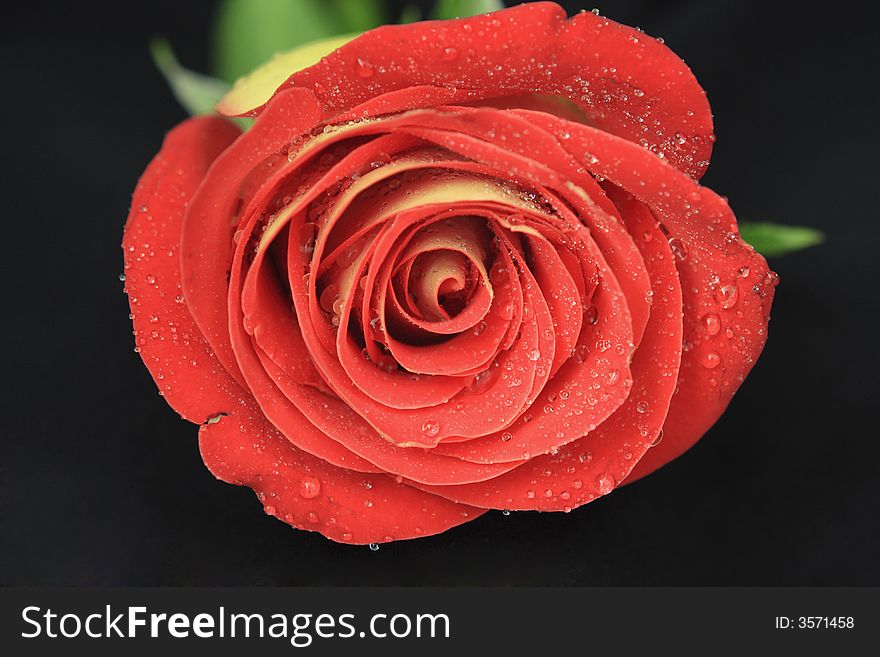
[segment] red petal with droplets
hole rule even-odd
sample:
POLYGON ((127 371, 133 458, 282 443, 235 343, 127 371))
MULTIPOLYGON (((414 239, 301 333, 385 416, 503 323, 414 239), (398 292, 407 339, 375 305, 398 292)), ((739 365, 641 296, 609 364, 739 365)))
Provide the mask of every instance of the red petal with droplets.
POLYGON ((354 544, 381 543, 436 534, 480 516, 484 510, 452 502, 418 490, 383 474, 363 474, 333 466, 293 447, 277 429, 265 419, 260 410, 250 404, 217 423, 203 426, 199 433, 200 452, 207 466, 216 477, 233 484, 252 487, 267 513, 297 528, 318 532, 335 541, 354 544))
POLYGON ((185 418, 193 422, 202 423, 222 412, 229 412, 244 392, 220 364, 194 322, 184 299, 180 282, 180 232, 186 207, 213 162, 239 135, 239 131, 229 120, 201 117, 188 120, 169 133, 161 149, 143 175, 134 193, 123 240, 125 268, 125 286, 129 297, 137 348, 167 402, 185 418))
MULTIPOLYGON (((705 94, 683 61, 656 39, 634 29, 585 11, 567 20, 564 10, 552 2, 525 3, 502 12, 449 21, 431 21, 373 29, 324 58, 321 62, 293 75, 280 89, 296 86, 313 90, 330 116, 390 92, 401 93, 416 86, 420 92, 409 99, 409 108, 447 103, 450 88, 474 101, 524 94, 559 96, 573 103, 591 125, 634 141, 640 140, 695 177, 702 175, 708 163, 712 145, 712 117, 705 94), (437 88, 436 94, 426 93, 430 86, 437 88)), ((396 110, 407 109, 396 102, 396 110)))

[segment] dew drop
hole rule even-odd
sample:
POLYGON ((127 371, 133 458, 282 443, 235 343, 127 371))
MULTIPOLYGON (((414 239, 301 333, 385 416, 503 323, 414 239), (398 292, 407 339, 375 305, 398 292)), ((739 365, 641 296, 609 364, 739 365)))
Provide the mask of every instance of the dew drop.
POLYGON ((614 489, 615 485, 615 480, 611 475, 604 473, 597 478, 597 482, 598 490, 601 495, 605 495, 609 493, 614 489))
POLYGON ((708 369, 712 369, 718 366, 721 362, 721 356, 717 352, 713 351, 705 351, 701 356, 700 361, 703 366, 708 369))
POLYGON ((511 440, 513 436, 511 432, 507 431, 506 431, 501 434, 501 440, 505 442, 507 442, 511 440))
POLYGON ((356 70, 359 77, 364 78, 371 78, 375 74, 375 70, 372 64, 371 64, 366 60, 362 58, 357 58, 356 65, 356 70))
POLYGON ((441 58, 444 61, 451 61, 457 58, 458 54, 458 49, 454 47, 446 47, 443 51, 441 58))
POLYGON ((674 256, 679 260, 686 260, 688 253, 687 245, 680 239, 676 237, 671 237, 668 241, 671 250, 674 256))
POLYGON ((433 437, 439 434, 440 430, 440 424, 437 420, 433 419, 427 419, 423 424, 421 430, 426 436, 433 437))
POLYGON ((701 322, 705 332, 709 336, 715 336, 720 330, 721 324, 719 316, 715 313, 708 313, 702 317, 701 322))
POLYGON ((299 248, 301 253, 305 256, 309 256, 313 253, 317 234, 317 229, 314 223, 305 223, 299 227, 299 248))
POLYGON ((595 305, 591 305, 585 312, 585 317, 590 325, 596 325, 599 316, 598 309, 595 305))
POLYGON ((379 545, 376 543, 370 543, 369 545, 369 549, 374 552, 379 550, 379 545))
POLYGON ((738 296, 738 291, 735 284, 724 284, 716 287, 714 293, 715 300, 721 308, 728 309, 732 307, 736 304, 738 296))
POLYGON ((333 312, 333 308, 335 303, 339 297, 339 290, 337 285, 331 283, 323 290, 320 296, 320 304, 323 309, 329 313, 333 312))
POLYGON ((311 499, 316 497, 320 494, 321 485, 319 480, 313 477, 305 477, 300 482, 299 491, 299 495, 305 499, 311 499))
POLYGON ((502 515, 507 516, 509 516, 511 512, 510 511, 510 510, 505 509, 503 510, 502 511, 502 515))
POLYGON ((493 382, 495 378, 495 372, 491 369, 487 369, 475 375, 468 389, 474 392, 484 392, 493 382))

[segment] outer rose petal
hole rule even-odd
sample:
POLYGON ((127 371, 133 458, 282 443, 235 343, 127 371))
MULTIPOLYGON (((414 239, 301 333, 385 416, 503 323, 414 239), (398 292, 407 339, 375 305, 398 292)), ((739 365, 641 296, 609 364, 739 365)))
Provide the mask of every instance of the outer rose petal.
POLYGON ((241 132, 228 120, 215 117, 197 117, 184 122, 169 133, 161 149, 145 171, 135 191, 123 239, 126 282, 138 349, 145 363, 168 403, 186 419, 200 424, 220 412, 230 412, 244 392, 219 363, 192 318, 183 299, 180 282, 180 256, 178 248, 185 209, 213 161, 241 132))
MULTIPOLYGON (((769 270, 765 259, 739 237, 735 218, 726 201, 707 188, 702 187, 650 152, 631 143, 590 127, 567 124, 572 136, 564 144, 571 152, 590 153, 596 159, 590 169, 646 204, 664 225, 680 256, 676 262, 681 283, 684 309, 684 349, 678 393, 673 399, 668 426, 661 443, 649 452, 634 470, 634 478, 644 476, 689 449, 718 418, 756 361, 764 345, 776 278, 769 270)), ((531 119, 550 128, 560 120, 531 112, 531 119)))
POLYGON ((411 487, 383 474, 365 474, 338 468, 297 449, 265 419, 261 410, 251 401, 237 413, 200 429, 199 438, 202 457, 212 474, 229 483, 248 486, 256 492, 267 512, 298 528, 319 532, 337 542, 359 544, 387 542, 436 534, 480 516, 483 510, 449 501, 411 487))
MULTIPOLYGON (((590 124, 633 141, 643 140, 653 149, 664 154, 674 165, 698 178, 706 170, 712 146, 712 120, 705 94, 681 59, 660 42, 634 29, 586 12, 567 20, 565 10, 552 2, 538 2, 464 19, 384 26, 363 34, 310 67, 294 73, 279 90, 298 85, 314 91, 329 117, 384 94, 421 86, 415 107, 443 104, 451 88, 475 101, 527 93, 562 96, 577 104, 590 124), (437 94, 428 93, 433 85, 437 94)), ((251 115, 261 112, 263 101, 256 96, 252 105, 251 115)))
POLYGON ((192 316, 227 371, 241 384, 245 384, 230 345, 226 304, 229 268, 232 260, 234 225, 232 219, 236 217, 236 208, 241 201, 242 185, 248 174, 265 159, 276 154, 295 137, 312 127, 319 117, 313 94, 303 89, 295 89, 276 95, 263 117, 219 156, 187 208, 180 237, 182 287, 192 316))

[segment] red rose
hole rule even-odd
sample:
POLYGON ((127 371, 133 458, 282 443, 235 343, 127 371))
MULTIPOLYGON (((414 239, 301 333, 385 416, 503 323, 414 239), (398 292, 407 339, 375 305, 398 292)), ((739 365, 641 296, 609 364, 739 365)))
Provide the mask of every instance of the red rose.
POLYGON ((495 509, 569 511, 659 467, 688 449, 718 418, 762 350, 776 276, 741 238, 727 201, 695 182, 707 166, 713 140, 711 115, 705 95, 682 60, 652 37, 587 12, 568 19, 557 4, 536 3, 468 19, 383 27, 362 35, 301 71, 284 56, 239 85, 218 107, 224 112, 258 117, 246 133, 221 116, 190 119, 173 130, 137 186, 124 238, 125 266, 138 350, 169 404, 188 420, 199 423, 201 456, 217 478, 254 489, 270 515, 345 543, 372 543, 434 534, 495 509))

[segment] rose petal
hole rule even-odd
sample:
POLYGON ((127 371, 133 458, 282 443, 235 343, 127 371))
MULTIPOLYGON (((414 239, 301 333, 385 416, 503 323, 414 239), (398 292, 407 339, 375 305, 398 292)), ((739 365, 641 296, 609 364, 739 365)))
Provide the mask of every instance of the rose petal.
POLYGON ((265 418, 259 409, 250 404, 234 415, 202 427, 199 434, 200 451, 207 466, 216 477, 233 484, 249 486, 255 491, 267 513, 301 529, 316 531, 337 542, 356 544, 379 543, 436 534, 478 517, 484 511, 468 506, 454 503, 397 482, 390 476, 379 474, 363 474, 336 467, 296 449, 265 418))
POLYGON ((184 122, 169 133, 160 151, 145 171, 135 191, 123 239, 125 262, 125 284, 129 297, 138 350, 167 402, 185 418, 193 422, 202 423, 222 412, 230 412, 246 394, 219 363, 191 317, 181 292, 179 237, 186 207, 215 158, 238 137, 239 131, 231 122, 214 117, 197 117, 184 122))
MULTIPOLYGON (((569 19, 558 5, 543 2, 526 4, 490 14, 449 21, 430 21, 397 26, 384 26, 361 35, 311 67, 295 73, 278 89, 297 86, 313 89, 329 116, 386 93, 417 87, 448 87, 467 91, 473 100, 528 93, 564 96, 580 107, 594 126, 636 142, 642 139, 680 168, 698 178, 705 170, 712 148, 712 120, 705 94, 681 59, 659 41, 633 29, 585 11, 569 19)), ((418 105, 440 104, 439 98, 433 102, 421 97, 418 105)))

